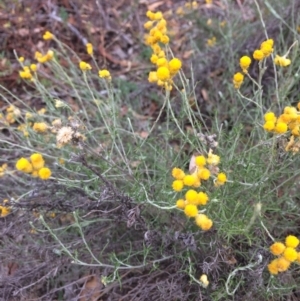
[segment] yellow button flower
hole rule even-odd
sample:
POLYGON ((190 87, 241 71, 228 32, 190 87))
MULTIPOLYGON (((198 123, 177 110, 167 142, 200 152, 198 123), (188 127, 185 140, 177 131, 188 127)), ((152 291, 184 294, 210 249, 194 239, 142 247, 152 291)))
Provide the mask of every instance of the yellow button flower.
POLYGON ((244 79, 244 75, 242 73, 238 72, 234 74, 233 79, 233 83, 235 88, 238 89, 240 88, 241 84, 242 84, 244 79))
POLYGON ((206 165, 206 158, 202 155, 198 156, 195 157, 195 162, 198 167, 202 167, 206 165))
POLYGON ((270 132, 274 130, 275 126, 275 122, 271 121, 268 121, 264 123, 263 127, 265 130, 270 132))
POLYGON ((22 158, 19 159, 16 164, 16 169, 25 173, 31 173, 33 169, 33 168, 31 164, 27 159, 22 157, 22 158))
POLYGON ((198 205, 198 194, 195 190, 191 189, 187 191, 185 195, 186 200, 188 204, 191 204, 198 205))
POLYGON ((249 67, 251 63, 251 58, 248 56, 244 56, 240 58, 240 67, 242 68, 243 72, 247 72, 247 70, 249 67))
POLYGON ((2 206, 1 204, 0 209, 0 217, 4 217, 8 215, 11 211, 12 210, 8 207, 2 206))
POLYGON ((195 222, 201 229, 205 231, 209 230, 212 226, 213 224, 212 220, 208 218, 205 214, 198 214, 195 219, 195 222))
POLYGON ((83 71, 91 70, 92 69, 91 65, 83 61, 82 60, 79 64, 80 69, 83 71))
POLYGON ((278 259, 274 259, 274 261, 273 259, 269 265, 268 264, 268 269, 270 273, 270 274, 275 275, 277 275, 279 271, 278 272, 277 262, 278 264, 278 259))
POLYGON ((285 245, 288 247, 296 248, 299 244, 299 240, 296 236, 292 235, 290 235, 286 237, 285 241, 285 245))
POLYGON ((169 61, 169 69, 172 74, 174 74, 178 72, 181 68, 182 67, 182 63, 180 59, 176 58, 174 58, 169 61))
POLYGON ((33 130, 37 132, 42 133, 46 132, 48 128, 48 125, 46 123, 42 122, 38 123, 34 123, 33 128, 33 130))
POLYGON ((260 60, 264 59, 264 53, 260 50, 255 50, 253 54, 253 58, 256 60, 260 61, 260 60))
POLYGON ((296 261, 298 257, 298 253, 297 252, 294 248, 288 247, 284 250, 283 256, 285 259, 291 262, 292 262, 296 261))
POLYGON ((176 168, 176 167, 172 169, 172 175, 175 179, 180 180, 182 180, 184 178, 185 174, 183 170, 179 168, 176 168))
POLYGON ((51 170, 49 168, 45 167, 41 168, 38 172, 38 176, 43 180, 46 180, 50 178, 51 174, 51 170))
POLYGON ((179 199, 178 201, 177 199, 176 206, 176 207, 180 209, 184 209, 186 205, 185 200, 183 199, 179 199))
POLYGON ((280 257, 279 259, 278 257, 277 264, 277 268, 279 272, 283 272, 287 270, 288 270, 289 266, 290 268, 291 262, 284 258, 285 257, 280 257))
POLYGON ((189 186, 193 186, 196 182, 197 179, 196 178, 194 175, 185 175, 183 179, 183 181, 184 185, 189 186))
POLYGON ((199 192, 198 195, 198 199, 199 205, 206 205, 209 199, 208 195, 207 194, 203 192, 199 192))
POLYGON ((274 59, 274 63, 277 65, 282 66, 280 67, 285 67, 291 64, 291 60, 286 58, 287 57, 283 56, 276 55, 274 59))
POLYGON ((267 112, 264 116, 265 121, 271 121, 275 123, 277 119, 274 113, 272 112, 267 112))
POLYGON ((270 247, 270 251, 273 255, 277 256, 282 254, 286 248, 286 247, 283 243, 279 242, 277 242, 273 243, 270 247))
POLYGON ((276 127, 275 125, 274 131, 279 134, 281 134, 287 132, 288 128, 287 124, 283 122, 277 122, 276 127))
POLYGON ((197 215, 198 211, 197 206, 193 204, 187 204, 184 209, 184 212, 187 217, 195 217, 197 215))
POLYGON ((168 81, 166 80, 170 79, 171 75, 170 77, 170 72, 168 68, 166 67, 159 67, 157 70, 157 76, 159 80, 164 81, 168 81))
POLYGON ((174 191, 178 192, 182 190, 184 186, 184 184, 182 180, 176 180, 174 181, 173 182, 172 187, 174 191))
POLYGON ((102 78, 106 79, 110 81, 111 79, 111 75, 109 71, 105 69, 101 69, 103 70, 99 70, 98 74, 100 78, 102 78))
POLYGON ((43 168, 45 163, 43 158, 41 154, 37 153, 35 153, 30 156, 31 163, 33 167, 33 169, 38 170, 42 168, 42 166, 43 168))
POLYGON ((53 39, 54 35, 50 32, 48 31, 47 30, 43 36, 44 41, 45 40, 49 40, 53 39))

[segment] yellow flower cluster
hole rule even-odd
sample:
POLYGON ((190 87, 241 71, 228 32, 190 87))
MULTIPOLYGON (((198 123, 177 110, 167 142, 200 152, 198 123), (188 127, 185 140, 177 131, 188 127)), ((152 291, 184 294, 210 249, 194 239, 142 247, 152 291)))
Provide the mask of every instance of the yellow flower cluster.
POLYGON ((280 67, 285 67, 291 64, 291 60, 286 58, 285 54, 284 56, 282 56, 276 55, 274 59, 274 63, 277 65, 282 66, 280 67))
POLYGON ((264 123, 263 127, 266 131, 275 133, 280 134, 290 131, 291 135, 291 140, 288 144, 286 149, 287 151, 291 150, 298 153, 300 145, 295 140, 295 136, 299 141, 300 133, 300 101, 296 107, 288 106, 285 107, 282 114, 278 117, 272 112, 267 112, 264 116, 265 123, 264 123), (292 149, 296 146, 296 148, 292 149))
POLYGON ((267 39, 267 40, 262 42, 259 49, 256 49, 253 53, 253 58, 256 60, 260 61, 270 56, 273 51, 273 47, 274 43, 273 39, 267 39))
POLYGON ((35 59, 40 63, 45 63, 53 59, 54 55, 54 52, 52 50, 48 50, 46 54, 44 55, 41 53, 37 51, 35 54, 35 59))
POLYGON ((54 36, 51 32, 48 31, 47 30, 43 36, 43 39, 46 40, 52 40, 54 36))
POLYGON ((281 272, 287 271, 292 262, 296 262, 300 263, 300 253, 296 248, 298 247, 299 243, 299 239, 292 235, 288 235, 285 240, 285 243, 277 242, 273 243, 270 247, 270 251, 273 255, 277 256, 277 258, 271 261, 272 262, 268 265, 268 269, 271 274, 276 275, 281 272))
MULTIPOLYGON (((178 192, 182 191, 185 186, 193 188, 197 188, 201 186, 202 181, 208 181, 212 174, 217 174, 216 178, 214 182, 215 186, 219 186, 224 185, 227 180, 225 173, 219 173, 218 165, 220 161, 220 157, 216 155, 210 150, 207 157, 200 155, 195 157, 195 166, 194 171, 190 174, 186 174, 182 169, 174 167, 172 171, 172 175, 175 180, 173 182, 172 187, 174 191, 178 192)), ((205 214, 200 214, 198 211, 198 206, 203 206, 207 204, 209 200, 209 196, 203 191, 198 192, 194 189, 188 189, 185 194, 185 198, 177 200, 176 204, 177 208, 182 209, 187 217, 191 217, 195 218, 195 224, 205 231, 210 229, 213 224, 212 220, 208 218, 205 214)))
POLYGON ((169 43, 169 38, 167 34, 167 23, 163 16, 164 15, 160 12, 153 13, 155 12, 148 11, 146 15, 150 19, 144 25, 145 29, 149 30, 149 34, 145 37, 145 43, 152 48, 153 53, 150 59, 152 63, 156 65, 157 70, 149 73, 148 79, 150 83, 156 83, 161 86, 168 90, 172 90, 172 79, 178 72, 181 68, 182 64, 178 58, 174 58, 169 61, 166 56, 165 52, 161 47, 161 45, 165 45, 169 43))
MULTIPOLYGON (((19 73, 20 77, 24 79, 33 80, 33 77, 32 72, 36 72, 37 70, 37 66, 36 64, 32 64, 29 66, 23 66, 23 70, 19 71, 19 73)), ((35 59, 40 63, 45 63, 53 59, 54 55, 54 53, 52 50, 48 50, 46 54, 44 56, 41 52, 37 51, 35 53, 35 59)), ((54 38, 54 35, 50 32, 48 31, 47 30, 43 36, 44 41, 45 40, 50 40, 54 38)), ((25 57, 21 57, 18 59, 20 63, 23 63, 25 59, 23 58, 25 57)))
POLYGON ((280 134, 286 133, 289 129, 293 136, 300 136, 300 101, 297 105, 297 108, 288 106, 285 107, 282 114, 278 117, 277 118, 273 112, 267 112, 264 116, 265 122, 263 126, 263 127, 266 131, 275 133, 280 134))
POLYGON ((92 69, 91 65, 83 61, 80 61, 79 66, 79 68, 83 71, 91 70, 92 69))
MULTIPOLYGON (((254 59, 260 61, 268 57, 273 51, 273 46, 274 42, 271 38, 261 43, 260 47, 261 48, 254 51, 253 56, 254 59)), ((252 61, 250 57, 248 56, 241 56, 239 64, 243 73, 247 74, 252 61)), ((238 72, 234 74, 233 78, 233 82, 235 89, 239 89, 242 84, 244 80, 244 75, 240 72, 238 72)))
POLYGON ((35 122, 33 125, 33 130, 39 133, 45 133, 49 127, 45 122, 35 122))
POLYGON ((13 124, 16 120, 18 118, 21 116, 21 111, 13 105, 10 105, 6 110, 7 114, 6 112, 5 119, 6 123, 11 124, 13 124))
POLYGON ((35 153, 30 156, 30 160, 27 159, 23 157, 19 159, 16 163, 16 169, 22 172, 29 174, 34 177, 38 177, 43 180, 46 180, 50 178, 51 174, 51 170, 48 168, 44 166, 45 162, 41 154, 37 153, 35 153))
POLYGON ((109 81, 111 81, 111 75, 109 71, 105 69, 101 69, 103 70, 99 70, 98 74, 100 78, 107 79, 109 81))
POLYGON ((194 11, 192 10, 196 10, 199 6, 197 2, 198 1, 194 1, 190 2, 186 2, 183 6, 178 7, 176 11, 176 14, 182 16, 186 14, 188 14, 192 12, 194 11))

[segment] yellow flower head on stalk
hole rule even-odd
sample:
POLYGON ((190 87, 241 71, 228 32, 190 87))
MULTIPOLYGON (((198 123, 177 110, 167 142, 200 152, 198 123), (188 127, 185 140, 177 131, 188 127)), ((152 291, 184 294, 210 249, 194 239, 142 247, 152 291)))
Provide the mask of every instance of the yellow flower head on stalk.
POLYGON ((150 73, 149 71, 148 80, 150 83, 156 83, 158 81, 157 72, 155 71, 151 71, 150 73))
POLYGON ((45 163, 43 158, 41 154, 37 153, 35 153, 30 156, 30 160, 34 170, 38 170, 42 168, 42 166, 43 168, 45 163))
POLYGON ((269 132, 273 131, 275 127, 275 122, 271 121, 266 121, 263 126, 264 129, 269 132))
POLYGON ((46 54, 44 55, 41 53, 37 51, 35 54, 35 59, 40 63, 45 63, 51 60, 54 56, 54 52, 52 50, 48 50, 46 54))
POLYGON ((264 119, 266 122, 268 121, 271 121, 275 123, 277 120, 277 119, 274 113, 272 112, 267 112, 266 114, 265 112, 264 119))
POLYGON ((280 66, 283 67, 289 66, 291 64, 291 60, 286 58, 287 57, 283 56, 276 55, 275 59, 274 57, 274 62, 275 64, 280 66))
POLYGON ((288 127, 286 123, 282 122, 277 122, 277 124, 275 126, 274 131, 278 134, 282 134, 287 132, 288 131, 288 127))
POLYGON ((225 173, 219 173, 217 176, 217 178, 214 184, 217 187, 224 185, 227 180, 227 177, 225 173))
POLYGON ((172 187, 174 191, 178 192, 182 190, 184 186, 184 184, 182 180, 176 180, 174 181, 173 182, 172 187))
POLYGON ((47 30, 43 36, 43 39, 46 40, 52 40, 54 36, 51 32, 48 31, 47 30))
POLYGON ((290 236, 287 236, 285 240, 285 244, 287 247, 296 248, 297 248, 297 247, 299 244, 299 240, 296 236, 292 235, 288 235, 290 236))
POLYGON ((206 164, 206 160, 205 156, 201 155, 195 157, 195 162, 198 167, 204 167, 206 164))
POLYGON ((199 203, 199 199, 197 191, 193 190, 194 189, 190 189, 186 192, 185 197, 187 204, 191 204, 198 205, 199 203))
POLYGON ((182 180, 184 178, 185 174, 183 170, 179 168, 176 168, 176 167, 172 169, 172 175, 175 179, 180 180, 182 180))
POLYGON ((3 206, 1 204, 0 209, 0 217, 6 217, 11 211, 11 209, 9 207, 3 206))
POLYGON ((260 49, 259 51, 258 49, 253 52, 253 57, 254 59, 259 61, 263 59, 264 59, 264 54, 260 49))
POLYGON ((199 179, 203 180, 207 180, 209 179, 211 174, 209 169, 205 168, 199 168, 197 172, 197 175, 199 179))
POLYGON ((159 67, 157 70, 157 75, 158 79, 162 81, 166 81, 170 79, 171 77, 169 69, 166 67, 159 67))
POLYGON ((192 186, 196 183, 198 179, 193 175, 185 175, 183 179, 183 181, 184 185, 188 186, 192 186))
POLYGON ((233 78, 233 82, 235 89, 239 89, 242 84, 244 80, 244 75, 242 73, 238 72, 234 74, 233 78))
POLYGON ((277 256, 282 254, 286 248, 286 247, 283 243, 279 242, 277 242, 273 243, 270 247, 270 251, 273 255, 277 256))
POLYGON ((184 209, 184 212, 187 217, 196 217, 196 216, 198 213, 198 209, 196 205, 192 204, 187 204, 184 209))
POLYGON ((25 61, 23 60, 25 60, 23 56, 22 56, 18 58, 18 61, 21 63, 25 61))
POLYGON ((54 56, 54 52, 52 50, 48 50, 45 56, 45 58, 46 62, 52 60, 54 56))
POLYGON ((200 192, 198 193, 199 203, 201 205, 206 205, 209 200, 209 199, 208 195, 204 192, 200 192))
POLYGON ((169 63, 168 67, 171 74, 171 75, 175 75, 181 68, 182 67, 182 63, 180 59, 176 58, 174 58, 170 60, 169 63))
POLYGON ((38 172, 38 176, 43 180, 46 180, 50 178, 51 174, 51 170, 49 168, 45 167, 41 168, 38 172))
POLYGON ((33 128, 33 130, 39 133, 45 133, 47 131, 48 127, 48 125, 47 124, 43 122, 38 122, 40 123, 34 123, 33 128))
POLYGON ((31 173, 33 169, 32 165, 27 159, 22 157, 22 158, 19 159, 16 164, 16 169, 25 173, 31 173))
POLYGON ((249 72, 247 71, 251 63, 251 58, 248 56, 244 56, 240 58, 240 66, 244 73, 245 73, 249 72))
POLYGON ((294 248, 288 247, 284 250, 283 256, 285 259, 291 262, 292 262, 296 261, 298 257, 298 253, 297 252, 294 248))
POLYGON ((21 78, 30 80, 32 79, 32 75, 30 71, 29 67, 25 66, 24 67, 22 71, 19 71, 19 74, 21 78))
POLYGON ((30 65, 30 69, 32 72, 36 72, 37 70, 37 65, 36 64, 32 64, 30 65))
POLYGON ((196 214, 195 221, 196 225, 202 229, 202 230, 206 231, 210 229, 213 225, 213 224, 212 220, 208 218, 205 214, 198 214, 197 216, 196 214))
POLYGON ((110 81, 111 79, 111 75, 109 71, 105 69, 101 69, 103 70, 99 70, 98 74, 100 78, 102 78, 106 79, 110 81))
POLYGON ((91 43, 87 43, 86 46, 86 50, 88 54, 92 56, 93 54, 93 45, 91 43))
POLYGON ((278 270, 277 263, 278 265, 278 259, 274 259, 274 261, 273 259, 269 265, 268 264, 268 269, 270 273, 270 274, 275 275, 277 275, 279 271, 278 270))
POLYGON ((283 272, 289 269, 289 268, 291 264, 292 263, 283 257, 279 257, 277 260, 277 268, 279 272, 283 272))
POLYGON ((213 154, 213 151, 210 149, 208 154, 206 162, 211 165, 218 165, 220 161, 220 157, 217 155, 213 154))
POLYGON ((264 57, 268 57, 273 51, 273 46, 274 42, 273 39, 269 39, 261 43, 260 50, 263 52, 264 56, 264 57))
POLYGON ((178 201, 177 199, 176 206, 178 209, 184 209, 186 205, 185 200, 183 199, 179 199, 178 201))
POLYGON ((79 66, 80 69, 85 72, 86 71, 90 70, 92 69, 91 65, 83 61, 80 61, 79 66))

